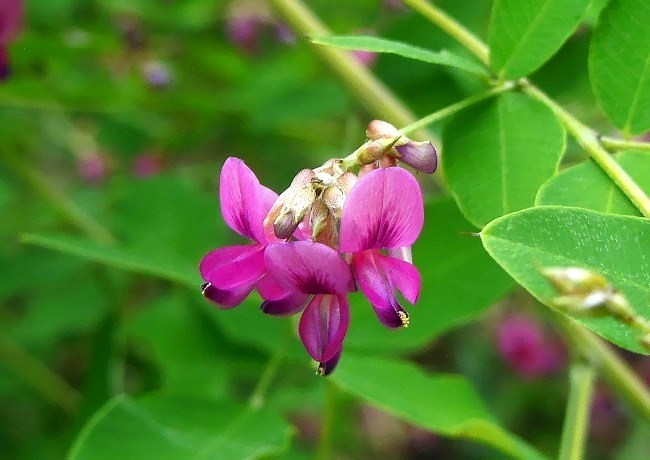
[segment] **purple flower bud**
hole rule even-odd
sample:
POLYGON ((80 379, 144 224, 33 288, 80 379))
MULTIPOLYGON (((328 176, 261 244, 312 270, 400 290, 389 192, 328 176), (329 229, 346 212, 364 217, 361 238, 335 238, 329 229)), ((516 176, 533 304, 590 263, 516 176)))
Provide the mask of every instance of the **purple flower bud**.
POLYGON ((497 330, 497 348, 500 355, 510 366, 514 370, 523 376, 529 378, 537 378, 551 373, 557 370, 564 363, 564 356, 563 351, 558 344, 553 342, 546 338, 539 323, 525 315, 520 314, 507 317, 502 321, 497 330))
POLYGON ((77 165, 77 172, 84 182, 95 185, 102 183, 106 179, 109 169, 108 162, 104 155, 98 152, 93 152, 85 154, 79 158, 77 165))
POLYGON ((148 61, 143 64, 142 69, 143 77, 150 86, 156 89, 162 89, 166 87, 171 83, 172 77, 169 68, 164 64, 158 61, 148 61))
POLYGON ((288 45, 292 45, 296 43, 296 39, 294 34, 292 30, 284 23, 278 23, 275 27, 276 38, 280 42, 288 45))
POLYGON ((294 213, 290 209, 285 212, 280 214, 275 220, 273 224, 274 232, 277 238, 282 239, 287 239, 291 238, 293 234, 296 230, 298 226, 298 222, 295 221, 294 213))
POLYGON ((226 23, 226 34, 228 39, 234 46, 243 51, 249 53, 253 53, 257 48, 261 24, 258 18, 253 15, 248 15, 244 16, 235 16, 229 17, 226 23))
POLYGON ((162 159, 158 155, 150 153, 144 153, 146 154, 141 154, 135 157, 132 164, 132 172, 134 176, 141 178, 151 177, 159 173, 163 168, 162 159))
POLYGON ((357 62, 365 67, 372 67, 376 62, 378 57, 377 53, 372 52, 363 50, 355 50, 350 52, 351 55, 357 62))
POLYGON ((395 149, 400 155, 399 160, 419 171, 429 174, 433 173, 437 168, 437 153, 435 147, 429 141, 421 142, 410 141, 402 145, 396 145, 395 149))

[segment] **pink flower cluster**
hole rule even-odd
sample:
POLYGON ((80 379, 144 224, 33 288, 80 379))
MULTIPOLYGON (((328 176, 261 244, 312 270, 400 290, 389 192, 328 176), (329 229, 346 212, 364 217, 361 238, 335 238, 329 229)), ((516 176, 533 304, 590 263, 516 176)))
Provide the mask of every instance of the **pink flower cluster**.
POLYGON ((16 39, 22 28, 24 11, 23 0, 0 0, 0 80, 7 78, 10 73, 10 67, 8 51, 8 44, 16 39))
POLYGON ((224 309, 238 306, 255 288, 264 300, 261 307, 264 313, 283 316, 302 312, 299 324, 299 335, 309 355, 319 363, 319 374, 330 374, 338 362, 350 321, 350 310, 347 295, 359 288, 369 300, 380 322, 391 329, 408 325, 409 316, 396 297, 399 291, 411 304, 417 301, 421 284, 419 272, 412 264, 410 247, 422 231, 424 218, 422 197, 419 185, 411 173, 400 167, 377 168, 379 161, 364 167, 360 178, 340 168, 341 160, 331 160, 321 168, 301 171, 287 190, 279 196, 261 184, 253 172, 239 158, 226 159, 220 175, 220 200, 223 217, 230 228, 250 240, 250 244, 219 248, 208 253, 200 263, 200 272, 205 282, 202 287, 203 295, 224 309))

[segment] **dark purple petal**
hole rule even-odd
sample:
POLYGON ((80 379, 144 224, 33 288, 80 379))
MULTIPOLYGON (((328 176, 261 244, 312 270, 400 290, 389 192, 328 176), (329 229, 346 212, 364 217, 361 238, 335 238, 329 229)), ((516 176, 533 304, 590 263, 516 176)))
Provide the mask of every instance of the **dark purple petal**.
POLYGON ((419 171, 429 174, 433 173, 437 168, 437 153, 435 147, 429 141, 421 142, 409 141, 408 143, 394 147, 400 155, 399 160, 419 171))
POLYGON ((220 175, 220 197, 221 209, 224 219, 229 226, 238 233, 259 243, 266 244, 263 226, 264 219, 270 209, 271 191, 261 185, 253 172, 239 159, 230 156, 225 162, 220 175))
POLYGON ((318 375, 323 376, 327 376, 331 374, 337 366, 342 354, 342 347, 336 353, 330 360, 323 362, 319 363, 318 369, 317 371, 318 375))
POLYGON ((419 272, 415 266, 407 262, 394 258, 384 256, 380 254, 376 258, 377 265, 385 274, 392 285, 397 288, 402 295, 412 304, 416 303, 419 296, 421 285, 421 278, 419 272))
POLYGON ((292 315, 304 309, 309 298, 309 295, 289 290, 279 286, 271 275, 267 274, 257 283, 257 289, 264 300, 261 306, 263 312, 271 315, 280 316, 292 315))
POLYGON ((420 234, 424 220, 422 196, 419 185, 411 173, 401 168, 392 167, 372 171, 363 176, 353 188, 347 198, 343 209, 340 232, 340 251, 353 253, 371 249, 390 248, 412 245, 420 234))
POLYGON ((350 268, 336 251, 329 247, 319 243, 304 241, 272 244, 265 249, 265 262, 268 272, 274 277, 278 284, 288 289, 308 294, 340 294, 356 290, 350 268))
POLYGON ((254 288, 254 284, 245 285, 228 290, 222 290, 215 287, 208 283, 204 283, 201 290, 203 295, 209 300, 215 303, 220 307, 226 309, 232 308, 237 306, 251 293, 254 288))
POLYGON ((327 295, 319 294, 314 297, 302 314, 299 325, 299 335, 306 349, 312 358, 320 363, 331 361, 341 349, 349 324, 349 307, 346 295, 327 295))
POLYGON ((23 0, 0 0, 0 45, 3 45, 13 40, 18 34, 22 28, 23 18, 23 0))
MULTIPOLYGON (((351 265, 356 279, 360 288, 371 304, 377 316, 381 323, 390 328, 395 328, 408 325, 408 315, 399 303, 396 296, 395 287, 389 276, 384 270, 384 266, 379 259, 383 257, 375 250, 369 250, 364 252, 354 254, 351 265)), ((392 266, 386 264, 389 268, 392 266)))
POLYGON ((264 246, 257 244, 225 247, 217 249, 207 254, 202 260, 200 264, 200 271, 203 279, 219 289, 226 290, 245 285, 254 284, 261 278, 265 271, 264 258, 264 246))
POLYGON ((9 62, 9 58, 8 53, 6 47, 0 44, 0 81, 3 81, 7 79, 11 73, 9 62))

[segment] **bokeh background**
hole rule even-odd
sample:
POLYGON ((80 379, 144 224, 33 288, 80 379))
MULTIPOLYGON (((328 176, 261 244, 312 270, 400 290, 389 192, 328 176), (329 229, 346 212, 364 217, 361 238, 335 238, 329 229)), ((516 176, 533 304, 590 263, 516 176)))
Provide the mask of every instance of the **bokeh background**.
MULTIPOLYGON (((8 68, 0 87, 0 459, 62 459, 88 417, 118 392, 136 395, 159 391, 244 402, 256 384, 279 340, 285 322, 261 315, 255 298, 233 311, 218 311, 200 296, 197 263, 209 249, 241 241, 221 223, 216 192, 219 169, 228 155, 242 157, 264 183, 280 193, 298 170, 350 153, 363 141, 365 125, 374 118, 314 54, 305 38, 292 32, 266 1, 258 0, 28 0, 19 33, 6 42, 8 68)), ((419 177, 427 194, 437 203, 414 258, 426 276, 422 303, 413 312, 413 327, 397 335, 374 324, 369 306, 357 298, 349 346, 353 349, 406 356, 430 371, 462 373, 473 383, 496 418, 543 451, 554 454, 561 429, 567 391, 566 346, 548 323, 541 308, 524 293, 508 294, 513 283, 485 256, 472 268, 452 259, 456 247, 438 247, 439 235, 475 231, 428 177, 419 177), (436 284, 438 267, 459 263, 454 276, 436 284), (477 271, 494 289, 472 294, 477 271)), ((410 425, 341 393, 336 397, 332 438, 335 458, 502 458, 494 451, 466 441, 450 441, 410 425)), ((374 34, 430 48, 462 51, 449 38, 395 0, 309 0, 308 4, 336 34, 374 34)), ((269 390, 268 404, 289 419, 297 432, 285 458, 312 458, 321 426, 326 383, 314 376, 307 357, 295 337, 269 390)), ((483 89, 482 81, 455 71, 387 55, 352 53, 421 117, 483 89)), ((587 75, 587 47, 594 22, 605 1, 594 1, 584 24, 553 59, 531 78, 585 122, 613 134, 594 102, 587 75)), ((644 439, 634 418, 604 384, 598 386, 593 406, 589 458, 642 458, 644 439)), ((490 0, 441 0, 436 3, 481 37, 486 37, 490 0)), ((631 364, 650 381, 650 360, 626 355, 631 364)), ((570 143, 569 162, 584 158, 578 148, 570 143)), ((478 240, 459 244, 482 252, 478 240)), ((435 135, 444 126, 441 122, 430 128, 435 135)))

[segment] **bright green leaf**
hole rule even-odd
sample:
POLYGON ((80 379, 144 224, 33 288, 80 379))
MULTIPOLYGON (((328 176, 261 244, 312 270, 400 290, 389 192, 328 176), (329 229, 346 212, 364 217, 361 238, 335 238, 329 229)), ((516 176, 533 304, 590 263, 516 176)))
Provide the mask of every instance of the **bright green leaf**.
MULTIPOLYGON (((555 206, 544 206, 525 210, 499 218, 487 225, 481 233, 484 246, 493 258, 518 282, 543 303, 548 303, 557 293, 538 271, 543 267, 582 267, 602 275, 617 289, 623 293, 636 313, 650 320, 650 220, 644 218, 604 214, 585 209, 555 206)), ((573 317, 596 333, 622 347, 638 353, 649 354, 638 342, 639 332, 610 317, 591 318, 582 316, 573 317)))
POLYGON ((102 460, 155 458, 159 460, 181 460, 217 459, 227 460, 256 459, 287 450, 292 429, 281 417, 270 411, 257 411, 229 402, 218 402, 193 398, 152 395, 135 401, 125 396, 118 396, 101 408, 85 426, 74 443, 69 456, 69 460, 102 460))
POLYGON ((590 0, 495 0, 488 33, 488 44, 490 48, 490 65, 503 79, 513 79, 527 75, 538 68, 555 54, 578 26, 589 5, 590 0))
POLYGON ((461 210, 468 220, 478 227, 501 215, 532 206, 538 189, 547 179, 554 175, 565 146, 565 131, 549 108, 521 94, 505 94, 465 111, 451 121, 443 132, 444 153, 442 157, 445 174, 448 184, 461 210))
POLYGON ((627 134, 636 134, 650 130, 650 26, 650 3, 646 0, 612 0, 602 12, 591 43, 589 55, 589 69, 593 89, 597 100, 613 123, 627 134))
POLYGON ((345 353, 339 366, 331 378, 343 389, 379 408, 428 430, 450 437, 464 438, 487 444, 517 458, 532 459, 544 457, 515 436, 502 429, 488 412, 476 391, 463 377, 451 375, 427 375, 413 364, 345 353))
POLYGON ((480 64, 445 50, 437 52, 400 42, 371 36, 320 36, 310 38, 313 43, 321 45, 333 46, 339 48, 351 50, 361 50, 379 53, 384 53, 395 54, 407 58, 434 64, 452 67, 470 72, 476 74, 484 76, 488 75, 487 70, 480 64))
POLYGON ((414 262, 420 271, 422 279, 422 290, 417 305, 410 307, 407 302, 402 303, 410 315, 410 324, 408 328, 388 330, 379 323, 367 299, 360 292, 350 295, 353 319, 346 341, 346 348, 353 349, 398 352, 411 351, 427 345, 442 333, 478 316, 514 286, 512 280, 485 252, 478 239, 462 232, 472 231, 472 225, 463 218, 452 199, 446 198, 427 203, 425 207, 425 226, 421 236, 413 248, 414 262), (467 280, 472 280, 472 289, 467 289, 467 280))
MULTIPOLYGON (((606 213, 641 216, 640 212, 599 166, 592 162, 586 162, 569 168, 548 180, 539 190, 536 201, 537 205, 553 205, 576 206, 606 213)), ((646 192, 650 194, 650 153, 627 151, 616 155, 617 161, 646 192)))

